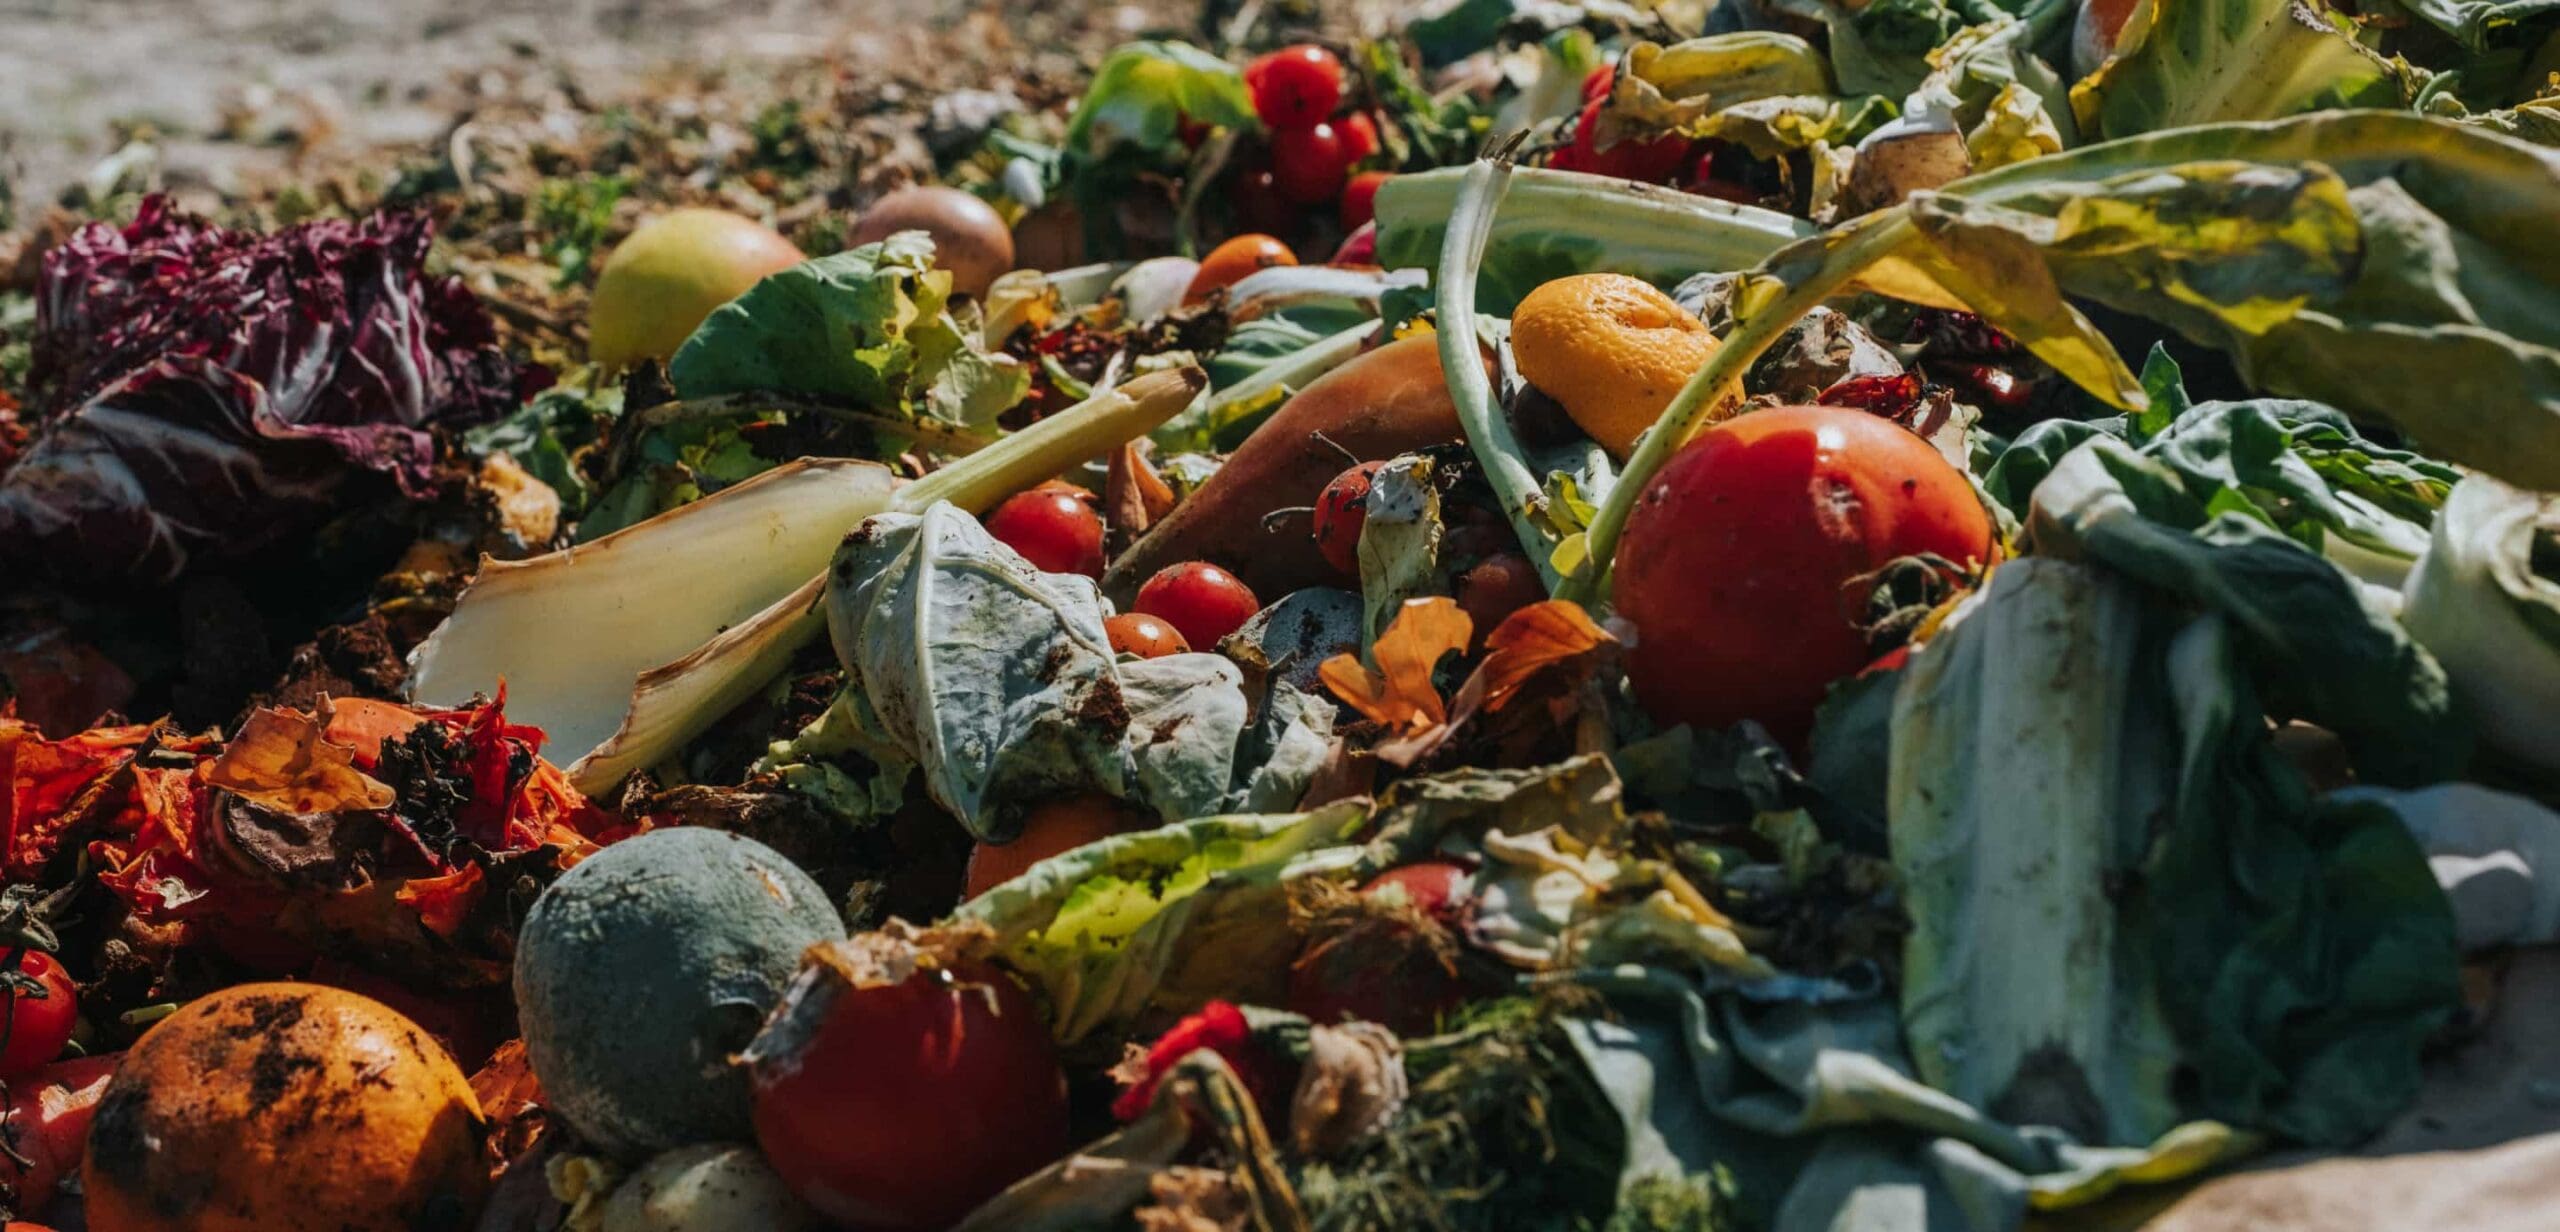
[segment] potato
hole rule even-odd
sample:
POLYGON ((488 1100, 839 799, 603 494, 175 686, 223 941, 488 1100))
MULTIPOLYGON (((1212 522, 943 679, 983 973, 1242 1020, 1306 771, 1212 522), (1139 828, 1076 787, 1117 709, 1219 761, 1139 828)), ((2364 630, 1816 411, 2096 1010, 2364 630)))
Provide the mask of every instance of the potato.
POLYGON ((126 1056, 99 1104, 82 1173, 90 1232, 334 1232, 470 1226, 490 1179, 480 1151, 484 1122, 464 1075, 423 1029, 376 1001, 326 986, 291 983, 243 984, 190 1003, 149 1030, 126 1056))
POLYGON ((1243 579, 1256 595, 1270 601, 1305 586, 1344 582, 1317 551, 1307 517, 1282 521, 1266 532, 1263 517, 1275 509, 1311 506, 1322 489, 1353 460, 1370 461, 1460 439, 1460 426, 1440 368, 1436 337, 1425 334, 1380 346, 1308 385, 1253 434, 1200 489, 1119 556, 1105 576, 1104 590, 1124 608, 1145 580, 1166 566, 1194 559, 1215 563, 1243 579))
POLYGON ((982 298, 995 279, 1015 267, 1014 235, 991 206, 973 194, 949 187, 915 186, 891 192, 861 214, 849 238, 855 246, 872 243, 904 230, 924 230, 934 240, 937 266, 953 273, 955 291, 982 298))
POLYGON ((701 1144, 673 1149, 650 1160, 615 1189, 601 1211, 601 1232, 798 1232, 817 1227, 817 1216, 784 1186, 760 1153, 750 1146, 730 1144, 701 1144))

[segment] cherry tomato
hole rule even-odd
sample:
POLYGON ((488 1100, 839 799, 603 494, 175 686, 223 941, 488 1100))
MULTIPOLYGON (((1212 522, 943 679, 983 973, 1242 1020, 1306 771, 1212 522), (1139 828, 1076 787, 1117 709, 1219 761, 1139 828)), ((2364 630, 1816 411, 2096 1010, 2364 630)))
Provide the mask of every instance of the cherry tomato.
POLYGON ((72 1036, 77 1015, 77 1000, 73 982, 63 967, 48 954, 28 949, 18 964, 18 971, 34 979, 42 991, 20 990, 6 996, 6 1045, 0 1048, 0 1079, 27 1073, 55 1059, 72 1036))
POLYGON ((1113 651, 1150 659, 1187 652, 1191 649, 1179 632, 1161 618, 1143 613, 1132 612, 1116 614, 1106 619, 1105 628, 1113 651))
POLYGON ((1606 99, 1586 103, 1578 119, 1572 144, 1555 155, 1552 163, 1560 168, 1649 183, 1665 183, 1683 170, 1690 142, 1674 135, 1642 140, 1623 140, 1603 150, 1597 145, 1597 124, 1606 99))
POLYGON ((1100 518, 1083 500, 1056 488, 1039 488, 1015 494, 998 507, 985 524, 990 534, 1046 573, 1078 573, 1098 578, 1103 572, 1103 527, 1100 518))
POLYGON ((1096 842, 1128 829, 1137 818, 1108 796, 1086 793, 1044 803, 1030 810, 1020 834, 1005 844, 976 843, 969 860, 963 897, 969 900, 1013 878, 1049 857, 1096 842))
POLYGON ((1340 206, 1340 220, 1347 231, 1355 231, 1372 223, 1375 217, 1375 198, 1380 188, 1392 178, 1392 173, 1381 171, 1366 171, 1353 176, 1342 192, 1340 206))
POLYGON ((1276 132, 1308 128, 1328 118, 1342 102, 1345 76, 1344 66, 1330 50, 1313 44, 1296 44, 1264 55, 1251 62, 1243 73, 1255 113, 1267 127, 1276 132))
POLYGON ((1351 163, 1355 165, 1376 155, 1381 147, 1381 139, 1375 123, 1366 113, 1352 112, 1334 125, 1342 138, 1351 163))
POLYGON ((1240 627, 1261 608, 1259 602, 1245 584, 1217 565, 1194 561, 1172 565, 1152 576, 1139 590, 1133 610, 1161 618, 1168 623, 1193 647, 1210 648, 1240 627))
POLYGON ((1473 621, 1472 642, 1478 646, 1514 612, 1547 598, 1542 580, 1530 560, 1518 550, 1505 550, 1485 557, 1456 579, 1454 599, 1473 621))
POLYGON ((1320 553, 1338 572, 1356 577, 1358 570, 1358 543, 1366 518, 1365 501, 1382 462, 1373 461, 1356 464, 1331 480, 1316 499, 1313 516, 1313 533, 1320 553))
POLYGON ((1620 612, 1638 628, 1628 672, 1640 703, 1656 721, 1716 728, 1755 718, 1782 742, 1799 747, 1828 686, 1869 663, 1866 637, 1850 620, 1860 603, 1853 580, 1899 557, 1930 551, 1957 563, 1988 561, 1994 548, 1989 520, 1965 477, 1916 435, 1878 416, 1846 408, 1787 407, 1746 413, 1707 431, 1674 456, 1640 497, 1617 547, 1615 593, 1620 612))
POLYGON ((1185 293, 1184 303, 1198 302, 1262 269, 1278 266, 1294 266, 1299 262, 1288 246, 1270 235, 1257 233, 1236 236, 1220 244, 1205 257, 1185 293))
POLYGON ((1320 122, 1308 128, 1275 131, 1270 138, 1272 165, 1277 187, 1285 200, 1308 206, 1336 200, 1342 192, 1356 158, 1342 130, 1331 122, 1320 122))
POLYGON ((1374 219, 1351 231, 1329 260, 1327 264, 1339 267, 1377 267, 1377 228, 1374 219))
POLYGON ((814 1025, 789 1045, 751 1063, 753 1125, 766 1158, 785 1184, 832 1222, 877 1232, 946 1228, 1010 1183, 1064 1154, 1071 1144, 1064 1077, 1049 1033, 1031 998, 1010 975, 979 962, 923 966, 898 984, 858 986, 845 976, 822 972, 834 985, 809 991, 814 1025))

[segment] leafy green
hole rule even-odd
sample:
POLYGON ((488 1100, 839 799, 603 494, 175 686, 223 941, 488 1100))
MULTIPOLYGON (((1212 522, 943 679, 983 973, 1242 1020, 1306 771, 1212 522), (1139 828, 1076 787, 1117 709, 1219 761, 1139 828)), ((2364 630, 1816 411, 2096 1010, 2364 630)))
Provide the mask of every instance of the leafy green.
POLYGON ((2408 100, 2386 63, 2355 40, 2352 25, 2318 0, 2152 0, 2136 6, 2109 61, 2071 90, 2071 101, 2083 128, 2101 137, 2114 138, 2200 124, 2278 119, 2319 108, 2404 105, 2408 100))
POLYGON ((917 514, 876 515, 845 540, 830 571, 826 604, 829 629, 845 672, 850 746, 884 768, 917 767, 928 794, 982 840, 1002 842, 1019 832, 1023 811, 1061 793, 1091 790, 1129 801, 1169 820, 1209 815, 1247 804, 1292 803, 1321 759, 1332 712, 1285 685, 1274 685, 1254 716, 1237 666, 1219 655, 1194 653, 1119 664, 1102 627, 1107 611, 1091 578, 1037 571, 958 509, 938 503, 917 514))
POLYGON ((951 275, 933 267, 934 245, 923 232, 905 232, 872 244, 802 264, 767 278, 711 315, 673 356, 668 376, 686 400, 736 393, 772 392, 843 401, 893 417, 927 416, 952 424, 983 427, 1021 400, 1029 388, 1029 371, 1011 356, 982 352, 948 310, 951 275))
POLYGON ((2478 719, 2484 744, 2542 772, 2560 774, 2560 497, 2522 491, 2477 474, 2456 484, 2419 564, 2408 581, 2406 621, 2412 634, 2443 662, 2466 709, 2478 719))
POLYGON ((1688 40, 1667 47, 1642 41, 1628 49, 1594 135, 1603 148, 1627 138, 1668 130, 1688 132, 1712 113, 1741 103, 1774 97, 1833 93, 1827 60, 1812 45, 1792 35, 1763 31, 1739 31, 1688 40))
POLYGON ((580 541, 591 541, 642 522, 770 470, 777 461, 757 452, 745 433, 765 417, 744 411, 732 415, 683 419, 640 432, 618 475, 608 477, 601 491, 595 493, 576 531, 580 541))
POLYGON ((2053 1033, 2025 996, 1970 998, 1967 970, 2053 970, 2071 954, 2111 953, 2102 995, 2084 990, 2073 1003, 2099 1018, 2156 1003, 2199 1081, 2180 1114, 2162 1109, 2156 1071, 2102 1058, 2090 1082, 2135 1080, 2128 1094, 2077 1103, 2073 1082, 2037 1069, 2047 1100, 2098 1113, 2117 1141, 2164 1116, 2198 1114, 2330 1145, 2371 1133, 2417 1090, 2419 1046, 2454 1005, 2456 959, 2450 913, 2417 845, 2385 808, 2322 801, 2268 739, 2268 714, 2303 716, 2342 735, 2361 778, 2392 783, 2433 782, 2460 771, 2467 741, 2450 711, 2442 672, 2394 623, 2359 604, 2345 574, 2245 513, 2210 514, 2173 469, 2102 436, 2067 454, 2034 496, 2034 546, 2098 566, 2033 559, 1998 570, 1990 589, 1917 654, 1896 702, 1892 836, 1920 924, 1907 955, 1905 1005, 1923 1072, 1975 1074, 1957 1093, 1999 1099, 2006 1067, 2053 1033), (2028 810, 1974 798, 1946 775, 1984 780, 1991 757, 2004 783, 2052 781, 2028 810), (1966 690, 1965 663, 1979 674, 2038 664, 2073 686, 1966 690), (2090 865, 2086 875, 2037 876, 2005 892, 1984 877, 2041 857, 2090 865), (2021 913, 2043 923, 2003 926, 1986 913, 2021 913), (1930 1049, 1961 1039, 1969 1052, 1930 1057, 1930 1049), (1987 1048, 1994 1067, 1988 1079, 1974 1072, 1987 1048))
POLYGON ((1146 152, 1161 152, 1176 144, 1184 120, 1222 127, 1244 128, 1256 124, 1250 98, 1238 68, 1212 53, 1180 42, 1140 41, 1116 48, 1098 69, 1067 126, 1064 144, 1072 156, 1101 160, 1125 145, 1146 152))
MULTIPOLYGON (((2240 402, 2206 402, 2185 411, 2138 445, 2140 453, 2177 471, 2187 491, 2213 513, 2234 512, 2251 517, 2330 557, 2365 579, 2394 588, 2425 547, 2429 530, 2460 472, 2416 453, 2383 446, 2364 437, 2340 412, 2315 403, 2276 399, 2240 402)), ((1993 464, 1983 483, 1995 500, 2014 512, 2024 512, 2033 489, 2062 457, 2095 435, 2131 436, 2138 426, 2128 421, 2049 420, 2029 427, 1993 464)), ((2168 401, 2155 395, 2155 409, 2168 401)))
POLYGON ((1358 850, 1343 843, 1364 816, 1358 804, 1342 804, 1304 814, 1210 817, 1122 835, 1056 855, 962 905, 956 918, 992 926, 1001 956, 1041 991, 1055 1037, 1069 1043, 1127 1023, 1150 1008, 1187 1011, 1212 997, 1269 1004, 1280 1001, 1287 967, 1301 942, 1289 922, 1283 878, 1346 864, 1358 850))
POLYGON ((2244 512, 2214 509, 2177 469, 2102 436, 2067 454, 2035 491, 2028 530, 2037 550, 2096 559, 2187 602, 2228 615, 2244 639, 2270 712, 2309 718, 2342 737, 2363 780, 2395 786, 2421 785, 2457 775, 2467 761, 2472 734, 2453 712, 2444 672, 2396 621, 2374 614, 2358 599, 2350 576, 2287 536, 2244 512))
POLYGON ((2560 0, 2400 0, 2400 6, 2451 36, 2473 51, 2485 50, 2508 33, 2560 11, 2560 0))
POLYGON ((586 393, 564 386, 554 386, 505 417, 465 432, 464 444, 476 454, 504 453, 560 495, 563 516, 576 519, 583 511, 594 490, 578 463, 578 455, 597 444, 620 412, 623 393, 617 386, 586 393))
POLYGON ((1877 0, 1860 6, 1836 0, 1774 0, 1774 7, 1789 14, 1823 23, 1828 29, 1831 67, 1840 89, 1849 94, 1875 94, 1900 99, 1915 90, 1931 72, 1930 55, 1969 23, 1966 17, 1940 0, 1877 0))
MULTIPOLYGON (((1576 273, 1607 271, 1629 274, 1669 287, 1697 272, 1746 268, 1814 229, 1810 223, 1775 212, 1601 176, 1539 168, 1515 169, 1479 267, 1476 303, 1481 311, 1504 316, 1532 289, 1552 279, 1576 273)), ((1378 261, 1389 268, 1436 267, 1467 168, 1446 169, 1394 177, 1378 192, 1378 261)))
POLYGON ((1933 53, 1933 70, 1902 104, 1909 115, 1945 115, 1963 135, 1976 170, 2037 158, 2078 143, 2078 126, 2067 104, 2061 77, 2031 50, 2029 25, 2005 14, 1995 20, 1966 28, 1933 53))
POLYGON ((2177 1058, 2144 937, 2120 915, 2105 889, 2139 877, 2150 822, 2171 794, 2160 700, 2144 687, 2142 637, 2148 613, 2137 586, 2084 566, 2031 557, 1999 568, 1976 604, 1915 656, 1893 699, 1889 788, 1891 848, 1914 928, 1904 949, 1901 1012, 1916 1069, 1931 1085, 2010 1120, 2055 1125, 2088 1142, 2128 1144, 2152 1140, 2181 1119, 2171 1089, 2177 1058))
POLYGON ((1376 472, 1364 504, 1366 511, 1356 550, 1363 600, 1364 647, 1373 647, 1409 601, 1437 593, 1438 552, 1442 534, 1441 504, 1430 459, 1419 455, 1406 455, 1389 461, 1376 472))

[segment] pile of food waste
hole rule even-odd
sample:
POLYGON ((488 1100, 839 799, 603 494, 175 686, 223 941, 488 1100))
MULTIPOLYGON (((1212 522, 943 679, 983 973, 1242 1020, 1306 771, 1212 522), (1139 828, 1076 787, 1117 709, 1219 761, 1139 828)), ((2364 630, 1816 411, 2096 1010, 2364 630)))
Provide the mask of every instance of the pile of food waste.
POLYGON ((2560 656, 2560 8, 2450 0, 1459 0, 1376 19, 1255 0, 1150 29, 1091 15, 951 18, 875 54, 744 81, 707 75, 616 103, 532 90, 474 107, 433 148, 386 148, 255 190, 164 192, 132 149, 22 225, 0 286, 0 1203, 9 1232, 475 1229, 485 1232, 1252 1232, 2537 1227, 2560 1170, 2560 656))

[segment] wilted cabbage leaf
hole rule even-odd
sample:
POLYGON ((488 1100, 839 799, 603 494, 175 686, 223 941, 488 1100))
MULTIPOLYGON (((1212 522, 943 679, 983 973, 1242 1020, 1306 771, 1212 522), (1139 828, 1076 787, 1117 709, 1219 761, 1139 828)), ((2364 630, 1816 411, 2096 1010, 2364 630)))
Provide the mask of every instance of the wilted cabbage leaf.
POLYGON ((1330 728, 1330 713, 1283 684, 1274 684, 1256 721, 1234 663, 1202 652, 1119 664, 1102 627, 1107 610, 1091 578, 1039 572, 956 507, 940 502, 917 514, 878 514, 846 538, 828 575, 828 625, 847 676, 844 702, 864 740, 859 749, 884 767, 916 766, 929 795, 983 840, 1004 841, 1018 832, 1024 810, 1062 792, 1097 791, 1132 803, 1171 821, 1229 811, 1247 799, 1294 801, 1330 728))

